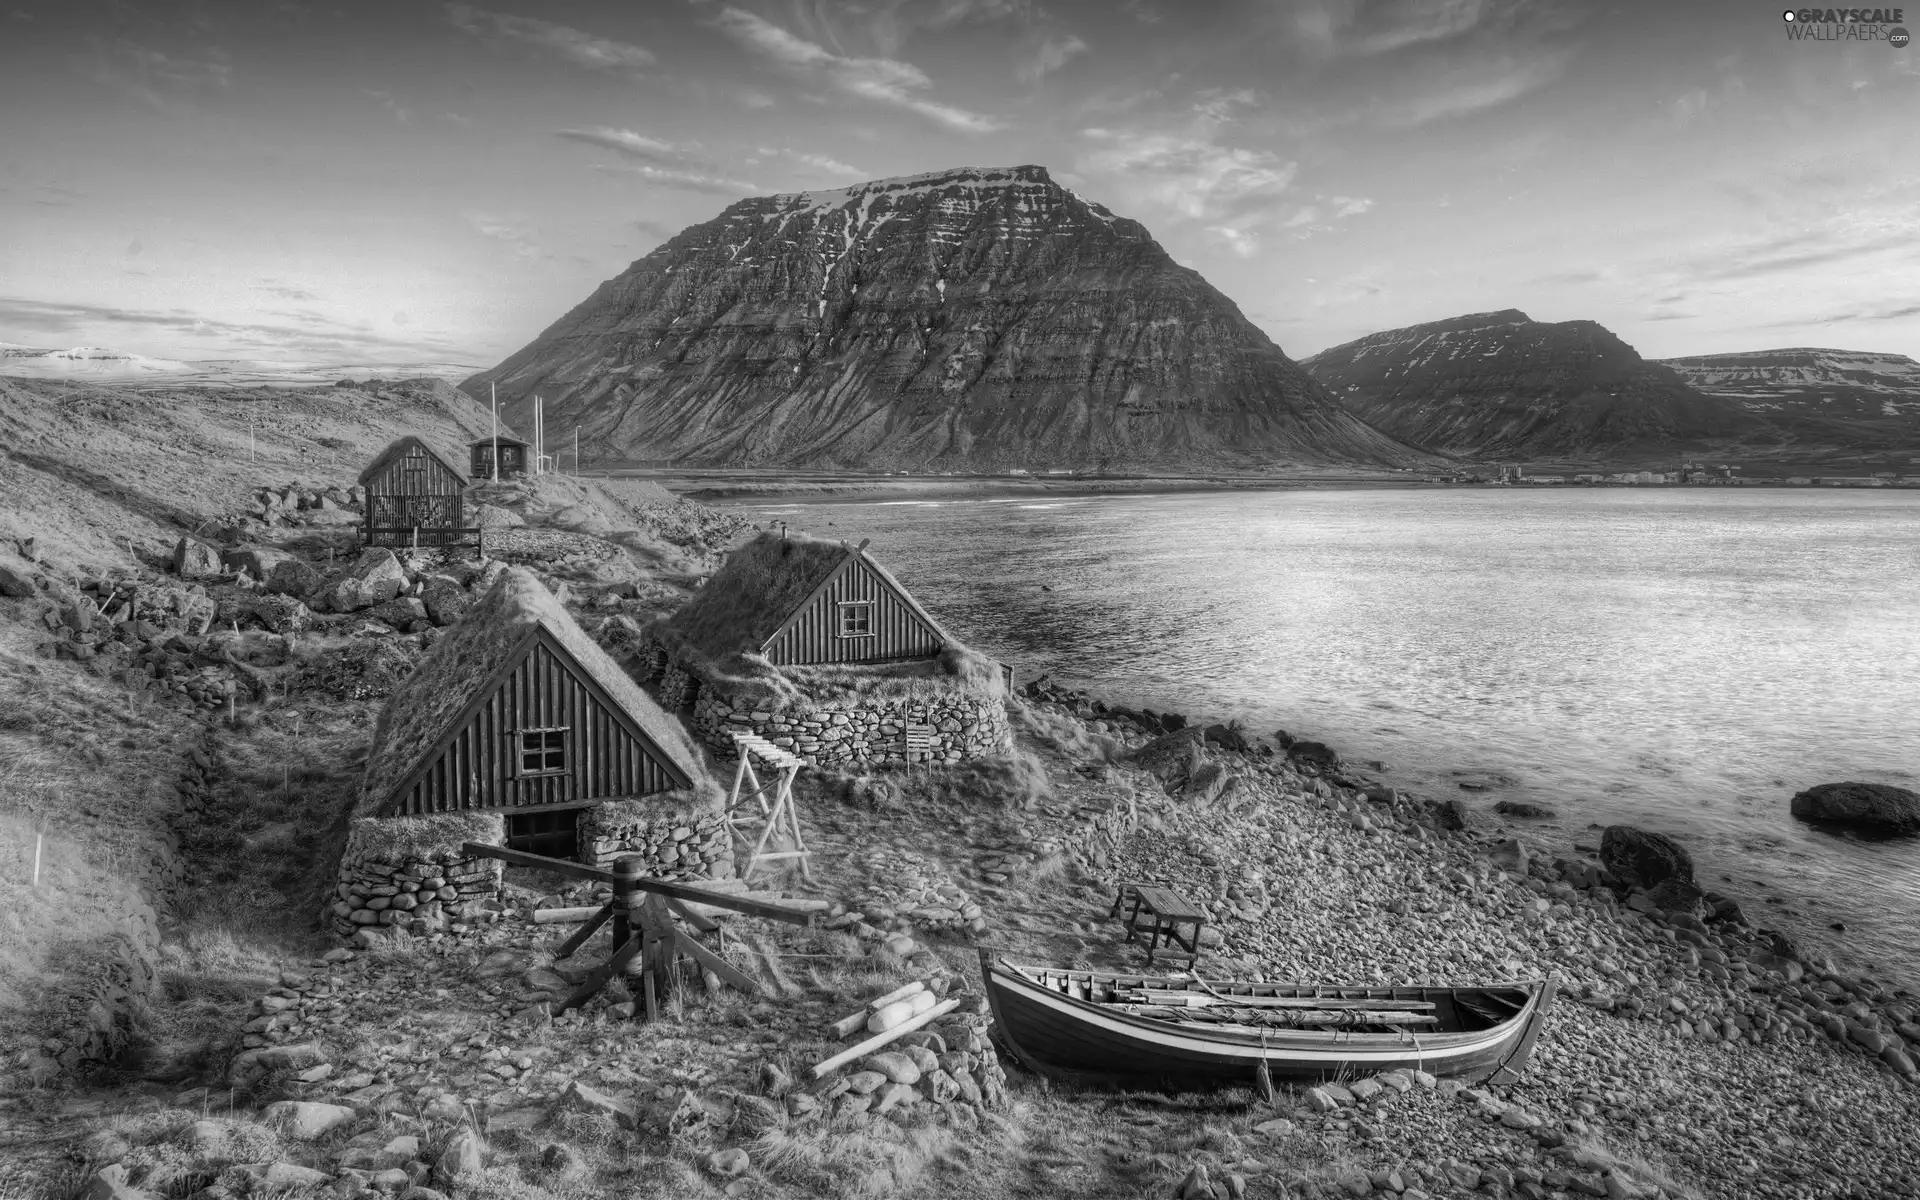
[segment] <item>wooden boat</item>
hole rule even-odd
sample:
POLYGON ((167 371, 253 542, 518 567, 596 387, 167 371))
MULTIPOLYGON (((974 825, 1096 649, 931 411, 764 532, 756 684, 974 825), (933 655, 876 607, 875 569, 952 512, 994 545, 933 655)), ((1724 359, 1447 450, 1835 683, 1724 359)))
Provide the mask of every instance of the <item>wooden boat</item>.
POLYGON ((1156 977, 1018 966, 981 951, 982 972, 998 1039, 1020 1066, 1063 1081, 1183 1090, 1254 1085, 1262 1061, 1273 1083, 1348 1079, 1404 1067, 1476 1083, 1508 1083, 1520 1077, 1554 992, 1551 980, 1468 987, 1362 987, 1202 981, 1193 976, 1156 977))

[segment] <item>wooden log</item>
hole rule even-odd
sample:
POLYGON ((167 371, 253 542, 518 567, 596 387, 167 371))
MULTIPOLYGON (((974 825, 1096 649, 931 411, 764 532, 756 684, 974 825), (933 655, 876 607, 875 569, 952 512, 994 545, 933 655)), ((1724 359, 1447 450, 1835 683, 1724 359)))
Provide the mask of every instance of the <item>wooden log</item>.
POLYGON ((897 1040, 906 1034, 921 1028, 958 1007, 961 998, 955 997, 941 1002, 926 1012, 895 1028, 869 1038, 812 1067, 811 1076, 816 1081, 842 1066, 897 1040))
POLYGON ((679 900, 669 899, 668 903, 671 910, 684 919, 697 930, 704 933, 716 932, 720 927, 717 921, 698 911, 692 906, 679 900))
POLYGON ((536 924, 571 924, 589 920, 597 914, 607 910, 607 905, 597 906, 565 907, 535 910, 532 921, 536 924))
POLYGON ((887 1005, 924 990, 925 984, 920 981, 913 981, 868 1003, 858 1011, 833 1023, 828 1027, 835 1037, 844 1038, 853 1034, 863 1027, 872 1014, 887 1005))

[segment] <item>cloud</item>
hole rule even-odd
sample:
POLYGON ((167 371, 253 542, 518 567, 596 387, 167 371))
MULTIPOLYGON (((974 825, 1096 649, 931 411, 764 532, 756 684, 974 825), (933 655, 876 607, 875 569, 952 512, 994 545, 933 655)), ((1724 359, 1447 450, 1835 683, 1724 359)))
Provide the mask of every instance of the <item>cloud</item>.
POLYGON ((272 283, 261 283, 253 285, 254 290, 265 292, 283 299, 308 301, 319 299, 316 294, 306 289, 272 283))
POLYGON ((1699 280, 1724 280, 1747 279, 1828 265, 1902 249, 1912 245, 1912 234, 1902 233, 1837 243, 1824 234, 1791 234, 1739 250, 1693 260, 1687 271, 1690 277, 1699 280), (1804 245, 1812 247, 1804 250, 1794 249, 1804 245))
POLYGON ((379 90, 362 88, 362 94, 374 99, 389 111, 397 121, 403 124, 410 123, 412 116, 411 110, 404 106, 390 93, 379 90))
POLYGON ((1297 163, 1282 160, 1274 152, 1221 145, 1208 134, 1146 134, 1092 127, 1082 133, 1095 147, 1079 159, 1079 170, 1112 177, 1117 184, 1143 198, 1191 218, 1203 218, 1245 203, 1275 197, 1288 190, 1297 172, 1297 163))
POLYGON ((557 132, 559 137, 609 150, 628 158, 658 163, 676 163, 686 161, 692 151, 692 146, 682 146, 646 136, 630 130, 602 126, 589 129, 564 129, 557 132))
POLYGON ((1301 0, 1290 5, 1285 27, 1289 40, 1323 57, 1374 57, 1413 47, 1430 46, 1476 37, 1530 36, 1565 25, 1569 16, 1559 11, 1560 5, 1532 0, 1301 0))
POLYGON ((1376 103, 1372 113, 1381 124, 1400 127, 1416 127, 1446 118, 1466 115, 1503 105, 1552 83, 1562 75, 1571 59, 1570 53, 1544 50, 1470 61, 1445 71, 1412 89, 1412 94, 1376 103))
POLYGON ((317 357, 384 355, 471 357, 465 351, 433 338, 400 339, 377 334, 365 323, 348 323, 305 310, 297 315, 293 326, 212 318, 183 309, 160 311, 120 308, 114 306, 41 301, 0 295, 0 331, 71 343, 80 339, 114 344, 117 330, 124 335, 157 332, 216 345, 183 347, 176 355, 185 358, 223 348, 285 352, 317 357))
POLYGON ((1889 321, 1920 317, 1920 303, 1906 303, 1898 307, 1834 311, 1815 318, 1796 318, 1764 323, 1766 327, 1775 328, 1840 323, 1889 321))
POLYGON ((654 166, 645 164, 593 164, 591 169, 608 174, 630 176, 661 186, 702 193, 721 195, 735 195, 760 192, 762 188, 756 183, 679 168, 654 166))
POLYGON ((517 257, 532 258, 538 253, 538 248, 521 228, 506 219, 479 212, 468 212, 462 215, 472 230, 481 236, 504 243, 517 257))
POLYGON ((1361 215, 1371 210, 1375 203, 1371 198, 1334 196, 1329 198, 1329 202, 1334 206, 1331 215, 1332 219, 1343 219, 1350 216, 1361 215))
POLYGON ((629 130, 602 126, 586 129, 567 129, 556 132, 559 137, 611 152, 627 160, 624 164, 593 164, 592 169, 607 173, 633 176, 657 185, 691 191, 728 195, 760 190, 756 184, 716 173, 710 160, 700 153, 696 144, 677 144, 629 130))
POLYGON ((854 177, 864 177, 870 174, 867 170, 824 155, 800 152, 785 148, 757 147, 756 152, 757 158, 750 158, 746 161, 750 165, 762 159, 780 158, 828 173, 854 177))
POLYGON ((644 47, 597 36, 572 27, 544 20, 480 9, 461 3, 449 3, 443 6, 449 22, 470 35, 491 41, 511 41, 535 47, 574 65, 589 69, 632 73, 654 65, 656 56, 644 47))
POLYGON ((1046 75, 1061 68, 1074 57, 1089 51, 1089 45, 1079 37, 1071 34, 1048 33, 1043 35, 1030 57, 1016 67, 1016 77, 1026 83, 1037 83, 1046 75))
POLYGON ((82 71, 97 82, 121 91, 154 110, 171 113, 181 110, 183 103, 197 96, 226 90, 232 82, 232 69, 225 55, 216 48, 205 49, 203 57, 177 57, 122 37, 111 44, 94 39, 91 52, 76 60, 82 71))
POLYGON ((829 86, 847 95, 907 111, 953 131, 974 135, 1003 129, 1003 122, 990 116, 928 99, 923 95, 932 85, 928 76, 912 64, 888 58, 854 57, 832 52, 754 14, 729 6, 719 12, 713 23, 743 47, 804 80, 829 86))
POLYGON ((1542 274, 1529 279, 1528 283, 1574 285, 1599 282, 1611 278, 1613 274, 1612 269, 1583 268, 1575 268, 1566 270, 1542 274))

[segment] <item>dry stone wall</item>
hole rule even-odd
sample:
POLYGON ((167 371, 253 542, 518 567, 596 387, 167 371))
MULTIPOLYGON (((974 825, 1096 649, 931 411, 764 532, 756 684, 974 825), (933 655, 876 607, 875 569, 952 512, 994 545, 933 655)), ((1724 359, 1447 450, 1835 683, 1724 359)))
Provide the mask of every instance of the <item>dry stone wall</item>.
POLYGON ((334 933, 345 938, 364 928, 394 928, 420 936, 496 920, 500 911, 499 897, 504 863, 496 859, 465 856, 458 847, 466 840, 502 844, 505 822, 496 816, 493 836, 474 836, 471 817, 463 813, 456 840, 437 847, 380 837, 380 827, 392 819, 364 818, 358 820, 341 863, 335 897, 325 917, 334 933))
POLYGON ((997 701, 962 695, 909 698, 868 698, 839 705, 822 705, 798 710, 761 708, 755 700, 731 698, 705 687, 696 700, 691 724, 697 738, 718 753, 733 754, 732 733, 755 733, 818 766, 907 761, 906 726, 911 724, 931 726, 931 754, 935 760, 953 762, 1011 751, 1013 741, 1003 705, 997 701))
POLYGON ((734 860, 721 813, 649 812, 643 802, 610 803, 588 811, 581 820, 581 858, 593 866, 610 866, 614 859, 630 854, 645 857, 649 877, 679 880, 733 877, 734 860))

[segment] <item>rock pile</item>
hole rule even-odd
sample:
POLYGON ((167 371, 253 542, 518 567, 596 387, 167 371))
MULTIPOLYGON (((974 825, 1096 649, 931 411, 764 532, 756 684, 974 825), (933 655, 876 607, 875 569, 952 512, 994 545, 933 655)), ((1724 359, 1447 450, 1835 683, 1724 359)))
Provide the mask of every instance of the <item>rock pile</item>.
POLYGON ((244 512, 247 517, 268 525, 304 524, 311 519, 310 514, 358 512, 365 508, 365 489, 357 484, 349 487, 293 483, 278 487, 257 488, 244 512))
POLYGON ((790 1092, 785 1096, 789 1119, 797 1122, 827 1118, 853 1128, 883 1117, 902 1122, 919 1119, 913 1110, 929 1104, 949 1122, 977 1126, 982 1113, 1007 1107, 1006 1076, 987 1034, 988 1020, 984 1015, 954 1013, 924 1030, 909 1033, 884 1049, 859 1061, 851 1070, 834 1076, 808 1092, 790 1092))

